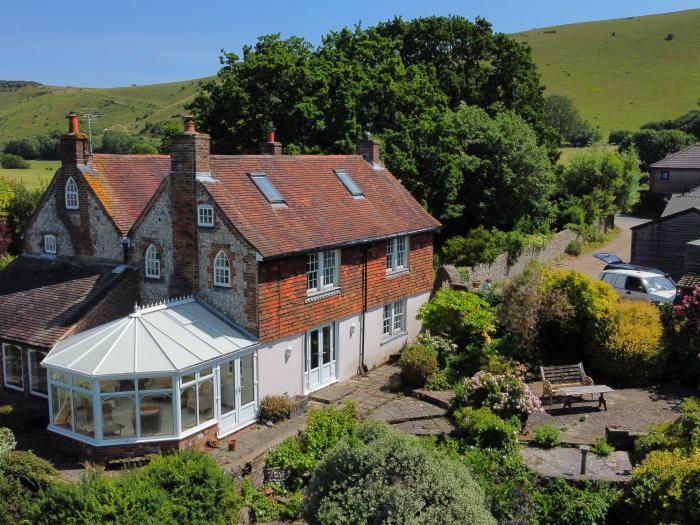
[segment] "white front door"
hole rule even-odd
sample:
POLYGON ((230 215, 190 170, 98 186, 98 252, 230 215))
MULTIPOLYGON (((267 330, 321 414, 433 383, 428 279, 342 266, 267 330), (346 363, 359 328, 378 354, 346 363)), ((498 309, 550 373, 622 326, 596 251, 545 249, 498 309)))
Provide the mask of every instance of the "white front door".
POLYGON ((257 407, 256 368, 256 362, 255 355, 251 353, 239 358, 233 359, 220 364, 219 385, 219 403, 220 409, 219 436, 227 434, 255 420, 257 407))
POLYGON ((307 332, 305 362, 305 389, 307 393, 314 391, 332 382, 336 379, 336 359, 335 336, 335 325, 332 323, 307 332))

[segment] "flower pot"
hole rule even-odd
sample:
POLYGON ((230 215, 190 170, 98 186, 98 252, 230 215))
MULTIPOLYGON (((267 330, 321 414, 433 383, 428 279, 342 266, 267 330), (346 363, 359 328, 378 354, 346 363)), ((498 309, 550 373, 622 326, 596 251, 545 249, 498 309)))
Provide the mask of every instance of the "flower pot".
POLYGON ((231 451, 235 451, 236 449, 236 439, 234 438, 232 438, 228 440, 228 450, 231 451))

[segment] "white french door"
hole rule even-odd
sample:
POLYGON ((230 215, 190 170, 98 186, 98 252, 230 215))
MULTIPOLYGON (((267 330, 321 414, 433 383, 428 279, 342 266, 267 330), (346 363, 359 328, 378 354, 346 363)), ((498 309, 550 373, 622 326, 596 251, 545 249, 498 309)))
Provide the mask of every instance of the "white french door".
POLYGON ((304 373, 305 377, 305 389, 307 393, 314 391, 336 380, 336 360, 335 327, 334 323, 330 323, 307 332, 304 373))
POLYGON ((219 436, 224 435, 255 420, 257 407, 256 366, 255 354, 252 353, 220 364, 219 383, 219 407, 220 411, 219 428, 219 436))

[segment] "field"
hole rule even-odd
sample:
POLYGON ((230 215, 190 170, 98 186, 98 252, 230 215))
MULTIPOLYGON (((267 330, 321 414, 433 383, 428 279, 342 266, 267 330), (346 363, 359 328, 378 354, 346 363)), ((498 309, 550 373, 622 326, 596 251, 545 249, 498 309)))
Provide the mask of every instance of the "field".
POLYGON ((520 41, 525 41, 532 47, 547 93, 557 93, 571 97, 580 109, 583 116, 601 129, 605 138, 610 130, 620 128, 636 129, 645 122, 675 117, 697 106, 700 91, 700 9, 656 15, 534 29, 513 35, 520 41))
MULTIPOLYGON (((85 112, 85 108, 104 114, 94 125, 94 129, 101 130, 113 127, 130 131, 140 131, 146 122, 157 122, 174 118, 183 114, 185 104, 192 100, 202 79, 196 79, 181 82, 114 88, 87 88, 48 86, 44 85, 28 86, 17 89, 0 89, 0 144, 10 139, 57 130, 65 130, 67 125, 65 117, 70 110, 85 112)), ((87 132, 87 123, 81 124, 87 132)))
POLYGON ((0 177, 9 180, 23 180, 29 188, 45 188, 50 182, 56 171, 61 165, 60 161, 52 161, 34 160, 30 162, 31 168, 26 170, 10 169, 4 169, 0 168, 0 177))

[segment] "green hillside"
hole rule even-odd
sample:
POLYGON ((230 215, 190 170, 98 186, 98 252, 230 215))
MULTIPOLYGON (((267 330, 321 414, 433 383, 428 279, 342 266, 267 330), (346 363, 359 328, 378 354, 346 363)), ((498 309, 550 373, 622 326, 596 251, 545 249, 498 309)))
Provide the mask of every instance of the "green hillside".
POLYGON ((547 93, 558 93, 571 97, 580 109, 583 116, 599 127, 606 137, 609 130, 619 128, 636 128, 648 121, 675 117, 695 107, 700 96, 700 9, 680 12, 534 29, 516 34, 518 40, 525 41, 532 47, 547 93))
POLYGON ((115 88, 86 88, 37 85, 28 85, 18 88, 0 86, 0 144, 9 139, 47 132, 57 129, 63 131, 66 127, 66 114, 71 110, 84 111, 85 107, 103 114, 96 124, 96 129, 100 130, 115 126, 121 126, 132 131, 139 131, 146 122, 157 122, 169 119, 182 114, 184 110, 183 106, 192 99, 201 80, 197 79, 179 82, 115 88))

